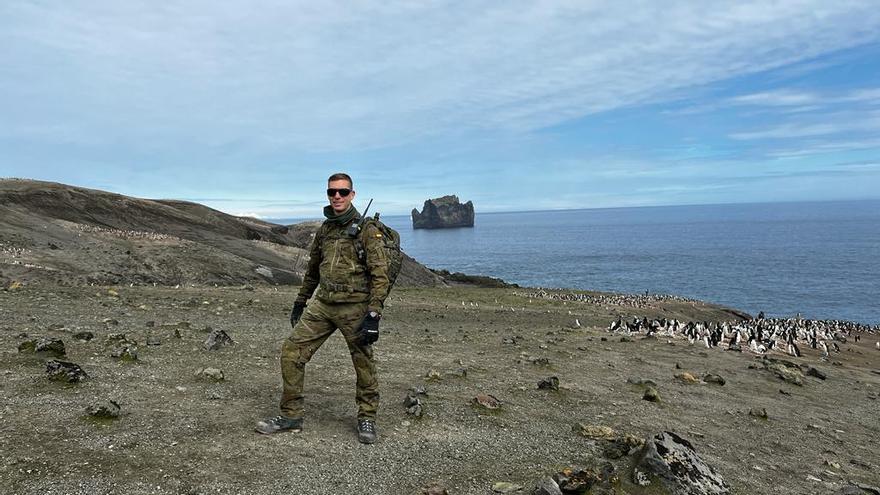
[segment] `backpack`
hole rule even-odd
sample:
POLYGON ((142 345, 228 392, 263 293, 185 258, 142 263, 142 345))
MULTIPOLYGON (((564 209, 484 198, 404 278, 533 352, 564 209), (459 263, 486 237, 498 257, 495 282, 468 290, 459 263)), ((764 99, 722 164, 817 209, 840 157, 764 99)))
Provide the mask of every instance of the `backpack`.
MULTIPOLYGON (((376 213, 372 218, 368 218, 364 221, 364 225, 369 223, 375 226, 383 235, 383 246, 387 263, 387 274, 389 282, 389 290, 392 288, 401 270, 403 259, 400 243, 400 237, 399 233, 379 220, 379 213, 376 213)), ((358 236, 356 240, 356 247, 358 255, 362 263, 366 264, 366 253, 363 244, 362 236, 365 229, 361 228, 358 236)))

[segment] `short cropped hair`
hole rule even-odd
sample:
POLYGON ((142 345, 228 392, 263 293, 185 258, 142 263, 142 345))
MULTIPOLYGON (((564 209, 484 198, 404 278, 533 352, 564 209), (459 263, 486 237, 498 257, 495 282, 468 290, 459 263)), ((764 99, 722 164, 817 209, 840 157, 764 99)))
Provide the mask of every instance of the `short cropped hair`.
POLYGON ((344 173, 333 173, 328 179, 328 183, 333 181, 344 180, 349 181, 349 185, 353 190, 353 182, 351 178, 348 174, 344 173))

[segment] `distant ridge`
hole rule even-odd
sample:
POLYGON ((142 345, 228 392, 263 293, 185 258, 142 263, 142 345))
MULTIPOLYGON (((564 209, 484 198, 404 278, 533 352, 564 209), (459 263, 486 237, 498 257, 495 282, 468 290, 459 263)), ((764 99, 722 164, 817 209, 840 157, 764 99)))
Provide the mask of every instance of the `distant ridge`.
MULTIPOLYGON (((283 285, 300 283, 308 258, 307 249, 318 222, 306 222, 290 226, 279 225, 252 218, 229 215, 203 205, 186 201, 141 199, 105 191, 26 179, 0 179, 0 281, 45 282, 67 285, 93 284, 222 285, 261 284, 283 285)), ((444 280, 407 256, 398 283, 404 286, 442 286, 444 280)))

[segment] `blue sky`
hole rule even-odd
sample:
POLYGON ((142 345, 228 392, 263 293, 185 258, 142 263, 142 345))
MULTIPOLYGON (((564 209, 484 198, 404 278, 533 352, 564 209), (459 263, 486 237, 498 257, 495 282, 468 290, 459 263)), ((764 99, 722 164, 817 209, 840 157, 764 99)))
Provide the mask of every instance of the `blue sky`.
POLYGON ((0 4, 0 177, 27 177, 107 190, 140 197, 188 199, 228 212, 272 218, 315 216, 324 202, 325 178, 335 170, 353 174, 360 201, 375 197, 374 208, 387 214, 406 213, 428 198, 452 193, 475 203, 478 212, 681 204, 880 198, 880 9, 873 1, 611 2, 299 2, 291 1, 45 2, 8 0, 0 4))

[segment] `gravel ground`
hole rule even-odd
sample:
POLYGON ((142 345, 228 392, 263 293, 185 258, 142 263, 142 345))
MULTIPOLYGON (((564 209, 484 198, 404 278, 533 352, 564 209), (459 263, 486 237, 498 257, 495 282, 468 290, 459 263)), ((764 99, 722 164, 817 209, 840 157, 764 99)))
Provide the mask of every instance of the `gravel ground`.
MULTIPOLYGON (((725 308, 689 301, 653 301, 641 308, 556 299, 530 299, 514 289, 396 289, 390 297, 377 346, 382 398, 377 445, 359 445, 355 435, 354 372, 341 335, 335 334, 307 366, 305 431, 265 437, 252 432, 257 420, 276 414, 280 390, 279 349, 289 331, 288 312, 296 289, 58 288, 21 288, 0 293, 0 491, 13 494, 86 493, 208 493, 411 494, 436 481, 453 494, 487 494, 498 480, 516 483, 528 494, 536 481, 567 467, 589 467, 604 462, 601 442, 583 437, 572 429, 576 423, 610 426, 620 433, 647 437, 665 429, 686 437, 737 493, 836 493, 850 481, 880 485, 880 454, 876 451, 880 357, 874 334, 844 345, 832 364, 821 362, 811 349, 795 362, 813 364, 828 374, 826 381, 808 376, 801 387, 782 382, 750 355, 703 348, 678 340, 634 338, 626 343, 603 329, 619 315, 714 320, 734 318, 725 308), (68 359, 84 367, 90 378, 72 385, 48 381, 43 357, 16 350, 22 341, 43 336, 63 339, 68 359), (109 335, 120 333, 138 343, 138 361, 122 362, 110 357, 109 335), (122 416, 113 420, 94 420, 85 413, 87 406, 112 398, 121 406, 122 416), (407 389, 424 384, 424 417, 408 417, 402 404, 407 389), (237 343, 213 352, 202 349, 208 328, 226 331, 237 343), (689 384, 673 378, 679 372, 722 374, 726 385, 689 384), (662 401, 649 403, 628 379, 655 380, 662 401), (471 402, 478 393, 492 394, 503 402, 498 411, 481 410, 471 402), (537 390, 536 382, 549 376, 559 376, 560 391, 537 390), (221 368, 226 380, 219 382, 195 375, 205 367, 221 368), (748 415, 751 408, 766 408, 768 420, 748 415), (96 337, 87 343, 72 336, 88 330, 96 337)), ((628 481, 629 457, 613 461, 622 480, 615 493, 645 493, 628 481)))

